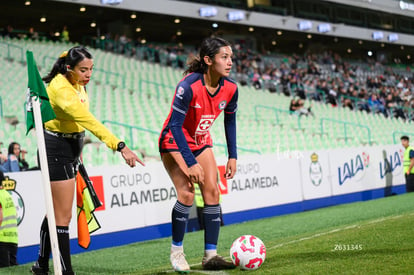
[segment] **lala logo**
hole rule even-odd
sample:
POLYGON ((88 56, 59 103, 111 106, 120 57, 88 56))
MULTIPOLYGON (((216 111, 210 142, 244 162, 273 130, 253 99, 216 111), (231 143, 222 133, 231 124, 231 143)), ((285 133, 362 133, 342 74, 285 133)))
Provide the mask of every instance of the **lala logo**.
POLYGON ((388 160, 385 156, 383 160, 383 161, 379 163, 380 173, 380 178, 382 179, 389 173, 393 173, 395 169, 399 168, 397 167, 402 167, 401 157, 398 151, 396 151, 392 154, 390 154, 388 160))
POLYGON ((349 162, 345 162, 342 166, 338 167, 338 175, 339 185, 342 185, 349 179, 361 180, 365 174, 366 167, 367 169, 369 165, 369 155, 364 152, 362 154, 358 154, 355 158, 351 159, 349 162))

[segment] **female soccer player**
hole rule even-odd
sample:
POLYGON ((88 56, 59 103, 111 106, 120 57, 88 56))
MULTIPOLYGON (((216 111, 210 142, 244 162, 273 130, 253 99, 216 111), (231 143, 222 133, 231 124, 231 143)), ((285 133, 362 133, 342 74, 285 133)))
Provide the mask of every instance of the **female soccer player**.
MULTIPOLYGON (((74 199, 75 181, 75 162, 81 154, 86 128, 107 145, 110 149, 119 151, 129 166, 134 167, 137 163, 144 164, 125 144, 116 137, 100 122, 89 112, 89 99, 84 87, 90 80, 93 69, 93 57, 85 47, 77 46, 63 53, 55 63, 49 74, 42 79, 48 84, 47 91, 51 105, 57 117, 45 123, 45 139, 51 186, 58 241, 60 251, 63 274, 74 274, 71 264, 69 241, 69 225, 72 213, 72 204, 74 199)), ((40 246, 38 259, 31 269, 34 274, 47 274, 49 268, 48 264, 51 250, 49 230, 46 216, 41 226, 40 235, 40 246)))
POLYGON ((233 264, 224 260, 221 256, 217 255, 217 247, 220 225, 220 216, 219 193, 217 182, 217 166, 212 149, 212 141, 209 130, 214 121, 223 110, 225 114, 224 123, 229 157, 226 168, 226 178, 232 179, 236 171, 237 148, 236 143, 236 116, 238 93, 237 85, 228 78, 232 65, 232 49, 227 41, 220 38, 207 38, 202 42, 198 57, 191 61, 187 69, 184 73, 185 77, 177 84, 171 110, 164 124, 159 140, 159 147, 163 163, 177 191, 178 198, 172 210, 172 242, 170 260, 175 271, 188 271, 190 268, 185 258, 183 247, 183 241, 190 209, 194 199, 194 184, 199 184, 205 205, 203 210, 205 233, 204 238, 205 250, 202 262, 203 268, 207 270, 217 270, 235 268, 233 264))

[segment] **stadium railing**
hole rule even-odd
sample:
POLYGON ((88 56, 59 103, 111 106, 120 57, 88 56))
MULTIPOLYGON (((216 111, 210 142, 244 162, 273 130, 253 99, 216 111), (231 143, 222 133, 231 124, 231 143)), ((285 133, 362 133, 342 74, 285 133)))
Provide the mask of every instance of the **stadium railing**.
POLYGON ((138 149, 138 147, 135 147, 134 143, 133 132, 134 129, 138 131, 140 131, 152 134, 159 136, 160 133, 157 131, 141 127, 133 125, 131 125, 115 121, 103 120, 102 123, 105 124, 111 124, 123 127, 127 129, 128 134, 128 138, 126 141, 128 145, 129 143, 130 148, 134 150, 134 149, 138 149))
MULTIPOLYGON (((16 49, 20 54, 20 58, 19 61, 24 64, 25 64, 25 57, 23 47, 10 43, 2 41, 0 41, 0 45, 5 45, 5 46, 7 49, 7 54, 6 58, 10 61, 14 59, 12 55, 12 49, 16 49)), ((0 51, 4 53, 6 51, 0 51)))
MULTIPOLYGON (((266 109, 271 110, 274 112, 275 116, 275 121, 277 125, 282 125, 280 117, 280 114, 287 114, 292 115, 293 113, 291 111, 279 108, 262 105, 255 105, 254 109, 255 119, 256 121, 260 121, 259 114, 259 109, 266 109)), ((301 125, 301 116, 297 116, 297 129, 303 129, 301 125)))
POLYGON ((363 125, 359 123, 354 123, 346 121, 336 120, 338 119, 326 118, 320 118, 320 123, 321 135, 324 135, 326 132, 324 128, 324 123, 325 121, 329 121, 338 124, 342 124, 343 126, 343 132, 344 136, 343 137, 337 136, 337 138, 343 138, 347 144, 348 140, 352 138, 348 135, 348 131, 347 126, 359 127, 360 128, 366 129, 367 135, 367 144, 372 145, 373 143, 371 135, 371 131, 369 127, 367 125, 363 125))
POLYGON ((390 113, 393 115, 398 115, 398 110, 401 110, 406 117, 406 118, 408 121, 412 121, 414 118, 414 109, 410 107, 404 106, 397 106, 395 107, 390 107, 390 113))
MULTIPOLYGON (((237 150, 240 151, 252 153, 258 154, 262 154, 260 150, 253 149, 237 146, 237 150)), ((225 149, 224 152, 227 157, 228 155, 227 146, 226 144, 218 143, 214 142, 214 146, 216 146, 221 147, 225 149)))
POLYGON ((400 131, 394 131, 392 132, 393 140, 394 144, 397 144, 400 137, 400 136, 405 135, 414 137, 412 136, 414 136, 414 132, 400 131), (397 136, 398 134, 398 138, 397 136))
POLYGON ((114 86, 118 86, 117 83, 118 81, 113 82, 111 81, 114 77, 115 79, 116 80, 120 80, 121 82, 121 88, 126 88, 126 82, 125 75, 122 75, 122 74, 98 68, 94 68, 94 71, 102 73, 104 76, 105 77, 100 77, 100 79, 104 80, 105 84, 108 84, 114 86))

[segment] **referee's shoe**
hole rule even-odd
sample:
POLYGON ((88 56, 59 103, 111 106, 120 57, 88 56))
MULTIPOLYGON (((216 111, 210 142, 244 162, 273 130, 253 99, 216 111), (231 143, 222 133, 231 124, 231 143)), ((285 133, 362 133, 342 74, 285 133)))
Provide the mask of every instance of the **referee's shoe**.
POLYGON ((48 275, 49 273, 49 268, 47 267, 41 267, 38 262, 35 262, 31 268, 31 272, 34 274, 39 275, 48 275))

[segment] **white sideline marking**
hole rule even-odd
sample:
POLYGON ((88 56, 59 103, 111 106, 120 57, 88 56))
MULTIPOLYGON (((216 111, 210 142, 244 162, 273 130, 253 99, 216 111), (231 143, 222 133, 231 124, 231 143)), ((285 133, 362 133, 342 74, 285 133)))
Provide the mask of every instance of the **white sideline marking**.
MULTIPOLYGON (((287 245, 300 242, 307 240, 313 239, 318 237, 327 235, 355 228, 365 226, 363 225, 368 225, 382 222, 385 221, 400 218, 404 215, 399 215, 395 216, 385 217, 370 221, 363 224, 357 224, 351 225, 341 228, 334 229, 329 231, 318 233, 315 234, 307 237, 303 237, 299 239, 294 240, 283 243, 278 244, 269 248, 267 248, 267 250, 272 249, 274 249, 287 245)), ((414 214, 414 213, 410 213, 409 216, 414 214)))

